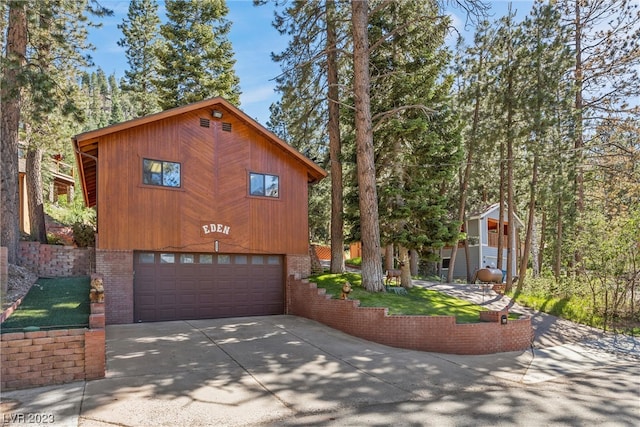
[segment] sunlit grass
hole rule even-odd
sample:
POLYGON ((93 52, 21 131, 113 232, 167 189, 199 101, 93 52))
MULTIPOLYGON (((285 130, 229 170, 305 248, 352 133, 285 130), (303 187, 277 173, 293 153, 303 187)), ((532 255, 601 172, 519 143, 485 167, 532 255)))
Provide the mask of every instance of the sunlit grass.
POLYGON ((3 333, 12 332, 33 326, 49 329, 87 326, 90 312, 89 297, 90 281, 88 277, 75 278, 39 279, 32 287, 17 310, 0 326, 3 333))
POLYGON ((360 275, 355 273, 345 273, 343 274, 324 274, 312 276, 309 280, 317 284, 318 288, 324 288, 328 294, 335 298, 339 298, 342 286, 346 282, 352 283, 352 291, 349 295, 349 299, 359 300, 362 307, 387 307, 389 315, 417 315, 440 316, 455 316, 458 323, 471 323, 479 321, 479 313, 487 309, 483 307, 436 291, 418 287, 407 290, 407 295, 399 295, 392 292, 383 292, 375 293, 369 292, 362 287, 360 275))
MULTIPOLYGON (((557 279, 548 271, 543 271, 539 277, 532 277, 530 270, 518 292, 516 287, 506 294, 519 304, 536 310, 579 323, 620 333, 636 336, 640 335, 640 319, 637 314, 637 310, 633 313, 624 311, 618 316, 612 316, 610 312, 605 326, 605 309, 607 305, 601 292, 596 292, 595 297, 592 288, 578 277, 561 277, 557 279)), ((611 307, 612 301, 608 301, 611 307)))

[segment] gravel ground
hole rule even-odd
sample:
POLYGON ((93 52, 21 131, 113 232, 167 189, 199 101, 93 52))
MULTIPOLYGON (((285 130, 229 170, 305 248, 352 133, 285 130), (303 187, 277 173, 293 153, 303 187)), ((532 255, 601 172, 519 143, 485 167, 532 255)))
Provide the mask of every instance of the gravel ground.
POLYGON ((19 299, 25 296, 31 287, 39 277, 26 268, 11 264, 9 264, 8 269, 9 276, 8 279, 8 293, 2 297, 2 310, 3 311, 19 299))

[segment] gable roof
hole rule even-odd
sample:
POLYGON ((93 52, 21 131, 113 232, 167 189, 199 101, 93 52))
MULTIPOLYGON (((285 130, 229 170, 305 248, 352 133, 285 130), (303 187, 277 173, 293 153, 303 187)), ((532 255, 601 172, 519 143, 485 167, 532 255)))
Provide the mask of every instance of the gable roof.
POLYGON ((279 148, 286 154, 302 164, 307 169, 308 183, 314 183, 327 176, 327 172, 319 166, 271 132, 222 97, 213 98, 174 108, 150 115, 79 134, 72 138, 77 163, 80 175, 85 203, 90 207, 95 206, 97 202, 97 174, 98 146, 100 138, 107 135, 200 109, 204 108, 219 107, 234 115, 279 148))

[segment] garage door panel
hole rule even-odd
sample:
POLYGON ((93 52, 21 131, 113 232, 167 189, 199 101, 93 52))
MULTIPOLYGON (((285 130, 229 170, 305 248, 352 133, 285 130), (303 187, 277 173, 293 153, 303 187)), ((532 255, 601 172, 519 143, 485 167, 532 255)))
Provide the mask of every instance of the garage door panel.
POLYGON ((135 271, 134 288, 134 303, 135 321, 150 321, 228 317, 276 314, 282 314, 284 310, 283 264, 281 256, 269 255, 197 254, 166 253, 146 253, 136 252, 134 264, 135 271))

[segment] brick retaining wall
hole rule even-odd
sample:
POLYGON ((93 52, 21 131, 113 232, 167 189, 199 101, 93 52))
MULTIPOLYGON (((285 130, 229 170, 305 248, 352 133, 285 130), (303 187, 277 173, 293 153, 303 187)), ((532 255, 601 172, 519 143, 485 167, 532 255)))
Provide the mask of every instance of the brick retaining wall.
POLYGON ((517 320, 509 320, 505 325, 499 322, 501 311, 487 317, 498 321, 463 324, 457 324, 454 316, 410 316, 388 315, 386 308, 359 307, 359 301, 334 299, 325 294, 325 290, 317 288, 316 284, 289 276, 287 283, 287 313, 312 319, 348 334, 385 345, 416 350, 452 354, 475 355, 524 350, 529 349, 533 338, 531 318, 527 316, 517 320))
POLYGON ((69 382, 101 378, 105 376, 106 359, 104 319, 104 303, 91 303, 90 328, 10 333, 0 335, 0 358, 1 374, 0 387, 3 391, 60 384, 69 382))
POLYGON ((90 275, 93 269, 94 255, 95 250, 92 248, 78 248, 71 246, 51 245, 47 245, 36 242, 21 241, 19 251, 19 261, 20 265, 29 269, 40 277, 63 277, 86 276, 90 275))

